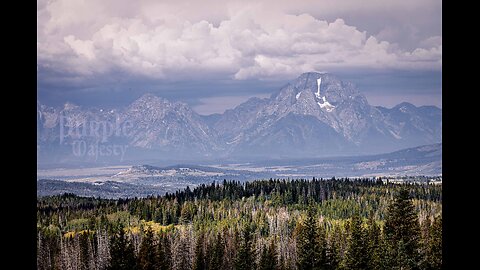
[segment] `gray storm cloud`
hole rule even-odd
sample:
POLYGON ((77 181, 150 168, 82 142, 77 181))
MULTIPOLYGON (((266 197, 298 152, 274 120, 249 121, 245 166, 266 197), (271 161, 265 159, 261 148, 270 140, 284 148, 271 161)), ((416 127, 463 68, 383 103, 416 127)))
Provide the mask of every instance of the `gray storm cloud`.
POLYGON ((332 70, 346 68, 360 68, 418 70, 441 70, 442 60, 442 49, 441 34, 437 30, 428 32, 431 26, 420 19, 418 24, 428 30, 417 29, 420 34, 413 35, 408 47, 393 41, 398 39, 395 25, 368 29, 360 29, 354 24, 358 16, 370 17, 389 12, 398 16, 405 15, 405 23, 411 23, 412 18, 418 11, 438 8, 439 1, 342 1, 288 1, 241 2, 199 1, 142 1, 138 4, 130 1, 86 1, 58 0, 38 2, 38 12, 37 51, 39 68, 48 71, 40 80, 56 82, 66 84, 94 78, 101 79, 119 71, 137 76, 154 79, 161 79, 180 74, 200 77, 212 74, 240 80, 245 79, 280 78, 284 76, 295 76, 303 72, 314 70, 332 70))

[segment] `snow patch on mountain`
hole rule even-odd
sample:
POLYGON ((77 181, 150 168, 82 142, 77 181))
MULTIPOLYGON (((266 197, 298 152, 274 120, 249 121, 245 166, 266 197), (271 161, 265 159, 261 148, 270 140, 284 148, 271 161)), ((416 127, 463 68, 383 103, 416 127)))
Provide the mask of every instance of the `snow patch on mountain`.
POLYGON ((402 139, 402 137, 396 133, 391 130, 388 131, 397 139, 402 139))
POLYGON ((324 109, 328 112, 332 112, 335 107, 335 106, 331 104, 327 101, 326 100, 325 96, 322 97, 323 103, 317 102, 317 104, 321 107, 319 108, 324 109))
POLYGON ((321 99, 320 92, 321 78, 317 79, 317 92, 315 94, 318 99, 321 99))
POLYGON ((320 94, 321 78, 318 79, 317 80, 317 92, 315 92, 315 96, 323 102, 321 103, 317 101, 317 103, 321 109, 325 109, 327 112, 331 112, 336 107, 327 101, 325 96, 321 96, 320 94))

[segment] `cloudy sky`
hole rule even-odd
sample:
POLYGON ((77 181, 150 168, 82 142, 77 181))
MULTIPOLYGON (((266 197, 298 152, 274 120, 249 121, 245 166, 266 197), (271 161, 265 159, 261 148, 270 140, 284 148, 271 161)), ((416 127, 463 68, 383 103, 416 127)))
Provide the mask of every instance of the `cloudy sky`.
POLYGON ((37 0, 37 97, 43 103, 56 106, 68 101, 84 106, 109 107, 124 106, 147 91, 172 100, 183 101, 193 106, 194 110, 202 114, 221 112, 238 104, 253 96, 266 97, 303 72, 312 71, 324 71, 336 74, 342 79, 353 82, 367 97, 371 104, 391 107, 403 101, 408 101, 417 105, 435 105, 441 108, 442 28, 442 0, 338 0, 293 1, 271 0, 262 1, 164 0, 37 0))

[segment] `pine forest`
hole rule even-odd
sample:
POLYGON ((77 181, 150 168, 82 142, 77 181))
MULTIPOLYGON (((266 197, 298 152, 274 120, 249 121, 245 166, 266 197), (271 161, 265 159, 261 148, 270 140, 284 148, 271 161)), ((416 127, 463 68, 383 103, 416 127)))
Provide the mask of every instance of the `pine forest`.
POLYGON ((280 179, 260 180, 249 182, 227 181, 201 185, 161 196, 121 199, 109 199, 82 197, 67 193, 59 196, 37 197, 37 269, 179 269, 235 269, 239 270, 302 269, 442 269, 442 184, 388 183, 379 179, 314 179, 280 179))

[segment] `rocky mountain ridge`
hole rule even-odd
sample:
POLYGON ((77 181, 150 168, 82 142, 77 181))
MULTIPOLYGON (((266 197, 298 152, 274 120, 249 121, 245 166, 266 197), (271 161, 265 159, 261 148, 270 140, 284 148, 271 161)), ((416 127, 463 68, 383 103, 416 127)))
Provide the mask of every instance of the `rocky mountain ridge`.
POLYGON ((123 153, 122 160, 141 158, 173 158, 196 159, 234 157, 317 157, 382 153, 415 146, 442 142, 442 110, 433 106, 417 106, 404 102, 390 109, 369 104, 365 96, 351 83, 342 81, 334 74, 311 72, 303 74, 280 89, 269 98, 252 98, 234 108, 214 117, 198 115, 186 103, 169 101, 151 94, 145 94, 125 108, 110 110, 83 108, 67 102, 62 108, 52 108, 37 102, 37 144, 39 159, 48 160, 55 162, 91 159, 109 160, 119 158, 119 153, 123 153))

